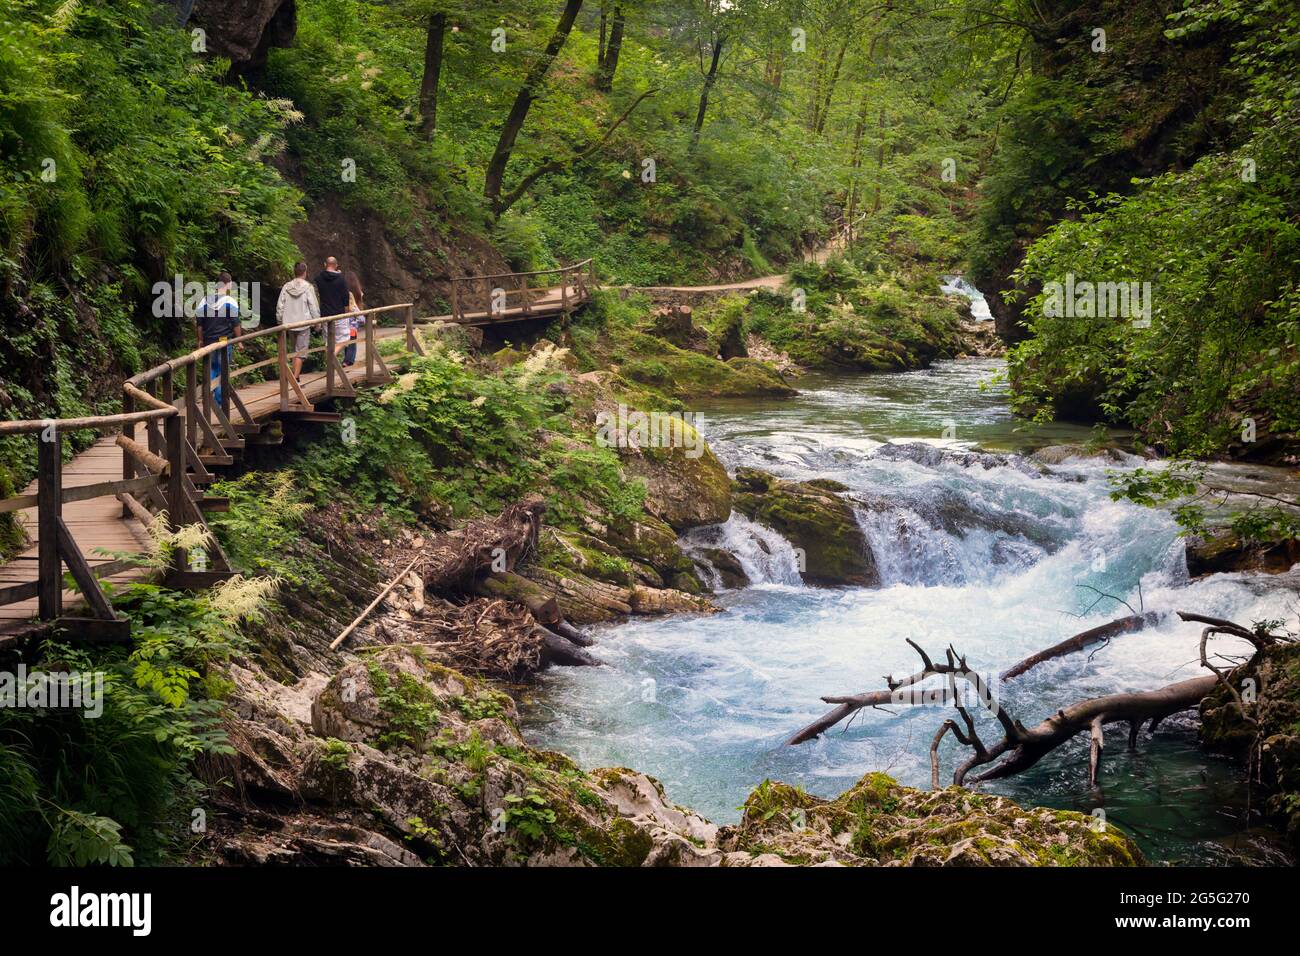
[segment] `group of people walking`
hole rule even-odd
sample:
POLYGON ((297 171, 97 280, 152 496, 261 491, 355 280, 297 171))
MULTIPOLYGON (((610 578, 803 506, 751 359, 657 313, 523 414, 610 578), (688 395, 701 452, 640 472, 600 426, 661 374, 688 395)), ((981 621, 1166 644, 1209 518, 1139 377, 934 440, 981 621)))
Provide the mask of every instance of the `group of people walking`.
MULTIPOLYGON (((312 283, 307 278, 306 262, 296 262, 293 278, 281 290, 276 309, 277 324, 286 325, 338 316, 333 323, 333 347, 336 353, 343 352, 342 364, 349 367, 356 362, 358 333, 365 323, 365 316, 360 314, 365 309, 363 289, 355 272, 342 272, 335 257, 331 256, 325 260, 324 267, 312 283)), ((294 337, 293 374, 299 377, 310 345, 311 327, 299 329, 294 337)))
MULTIPOLYGON (((300 261, 294 265, 294 277, 282 287, 276 306, 276 322, 281 326, 336 317, 330 325, 334 354, 342 353, 342 365, 351 367, 356 361, 358 336, 366 321, 363 289, 355 272, 343 273, 335 257, 329 256, 313 282, 307 279, 307 264, 300 261)), ((233 280, 229 272, 221 272, 213 292, 205 297, 195 310, 195 333, 200 346, 208 346, 235 338, 240 324, 240 302, 232 295, 233 280)), ((210 375, 213 398, 219 404, 222 400, 222 368, 232 360, 232 347, 212 351, 210 375)), ((295 377, 300 376, 310 345, 312 326, 295 330, 293 347, 292 370, 295 377)))

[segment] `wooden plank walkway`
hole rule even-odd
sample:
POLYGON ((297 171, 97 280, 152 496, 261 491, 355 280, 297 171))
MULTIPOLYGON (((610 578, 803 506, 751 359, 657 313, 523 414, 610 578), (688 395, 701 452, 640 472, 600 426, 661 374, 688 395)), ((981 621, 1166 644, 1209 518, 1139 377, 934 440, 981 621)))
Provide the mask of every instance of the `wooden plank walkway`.
MULTIPOLYGON (((67 503, 63 507, 63 517, 89 564, 93 567, 106 564, 114 558, 99 554, 100 550, 112 552, 147 553, 149 536, 143 525, 133 518, 122 518, 122 506, 115 498, 99 497, 87 500, 67 503)), ((63 468, 63 487, 68 489, 122 478, 122 453, 111 436, 101 439, 77 456, 63 468)), ((16 512, 16 516, 33 543, 32 547, 0 568, 0 587, 37 581, 37 520, 36 507, 16 512)), ((37 616, 37 599, 33 598, 0 607, 0 633, 37 616)), ((144 580, 149 573, 146 569, 137 568, 107 576, 101 580, 117 583, 144 580)), ((65 589, 63 596, 65 605, 71 607, 81 603, 80 592, 65 589)), ((34 480, 24 491, 25 496, 37 494, 34 480)))
MULTIPOLYGON (((116 497, 102 496, 85 500, 65 502, 61 513, 76 545, 92 569, 119 560, 122 554, 146 554, 151 540, 141 520, 123 515, 123 505, 116 497)), ((551 320, 588 302, 590 289, 576 285, 527 291, 529 303, 486 312, 461 311, 459 318, 451 315, 421 318, 418 326, 441 322, 478 327, 529 320, 551 320)), ((63 490, 123 479, 123 450, 109 433, 62 467, 63 490)), ((32 545, 26 551, 0 566, 0 589, 38 581, 38 518, 36 506, 14 512, 32 545)), ((250 418, 261 424, 282 415, 279 377, 239 386, 237 378, 233 385, 250 418)), ((38 613, 37 597, 0 605, 0 640, 27 629, 38 613)), ((328 398, 327 373, 323 370, 304 373, 298 380, 304 398, 311 403, 328 398)), ((338 370, 354 386, 367 378, 366 336, 358 336, 355 364, 338 370)), ((153 573, 149 568, 137 567, 106 574, 101 580, 117 584, 147 579, 153 573)), ((385 327, 377 325, 373 332, 376 344, 407 335, 407 326, 385 327)), ((64 610, 76 613, 86 605, 79 591, 67 588, 63 593, 64 610)), ((315 346, 309 363, 322 364, 324 346, 315 346)), ((175 406, 183 412, 186 400, 183 393, 174 399, 175 406)), ((38 483, 34 480, 21 494, 36 495, 38 483)), ((297 391, 290 395, 291 404, 298 405, 297 391)), ((238 352, 233 372, 238 372, 238 352)))

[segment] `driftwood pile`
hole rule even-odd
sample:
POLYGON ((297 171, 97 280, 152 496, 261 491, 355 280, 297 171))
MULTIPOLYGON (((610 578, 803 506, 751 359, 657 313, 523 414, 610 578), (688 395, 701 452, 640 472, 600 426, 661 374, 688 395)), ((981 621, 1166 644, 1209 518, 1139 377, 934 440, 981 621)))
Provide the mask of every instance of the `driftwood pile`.
POLYGON ((600 663, 583 649, 592 642, 564 620, 554 599, 541 596, 529 601, 509 600, 493 595, 485 583, 497 576, 509 576, 516 564, 530 556, 535 549, 545 507, 540 497, 531 496, 506 508, 497 518, 473 522, 460 529, 435 536, 334 643, 338 645, 388 594, 409 594, 403 607, 401 597, 389 600, 398 610, 373 625, 372 633, 383 645, 400 644, 422 647, 447 665, 466 672, 517 681, 548 665, 585 666, 600 663))

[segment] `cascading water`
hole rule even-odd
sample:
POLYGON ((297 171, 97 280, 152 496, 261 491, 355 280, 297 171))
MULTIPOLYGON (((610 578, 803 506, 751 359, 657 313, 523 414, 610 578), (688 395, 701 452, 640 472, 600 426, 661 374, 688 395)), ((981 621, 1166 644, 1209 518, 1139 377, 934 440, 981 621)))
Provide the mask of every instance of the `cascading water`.
POLYGON ((708 583, 717 591, 726 587, 709 554, 719 550, 732 555, 743 571, 750 585, 770 584, 797 587, 802 586, 797 555, 793 546, 777 532, 734 511, 726 523, 693 530, 682 539, 683 550, 697 561, 711 579, 708 583))
POLYGON ((993 321, 993 315, 985 297, 979 290, 960 275, 943 276, 943 282, 940 287, 943 292, 965 297, 970 300, 972 317, 978 321, 993 321))
MULTIPOLYGON (((825 711, 821 696, 881 688, 883 675, 913 673, 918 661, 906 638, 938 653, 951 642, 980 672, 993 672, 1082 630, 1130 612, 1107 594, 1163 616, 1159 625, 1081 654, 1046 663, 1002 688, 1001 703, 1026 724, 1084 697, 1157 687, 1196 674, 1198 627, 1178 622, 1172 611, 1191 609, 1240 621, 1294 617, 1294 592, 1283 579, 1229 574, 1188 582, 1182 542, 1168 514, 1110 499, 1106 471, 1116 463, 1077 458, 1045 468, 1020 455, 971 454, 971 446, 1014 450, 1087 437, 1087 430, 1058 425, 1036 434, 1018 433, 1000 392, 977 387, 998 365, 993 360, 964 360, 902 375, 809 378, 796 399, 721 403, 701 412, 708 440, 728 467, 755 466, 794 480, 827 477, 846 484, 882 576, 878 589, 794 588, 789 544, 741 516, 687 537, 689 550, 728 549, 757 587, 728 590, 717 596, 726 613, 631 622, 600 630, 595 650, 608 667, 552 670, 525 711, 526 729, 539 744, 563 750, 585 766, 630 765, 660 778, 671 798, 720 822, 735 820, 745 795, 766 776, 830 797, 870 771, 885 771, 909 786, 929 786, 929 740, 948 712, 931 707, 867 711, 813 743, 784 748, 783 738, 825 711)), ((1246 796, 1239 769, 1196 749, 1193 718, 1173 718, 1130 754, 1119 740, 1108 748, 1100 792, 1087 788, 1086 740, 1065 746, 1026 774, 984 786, 1022 802, 1090 811, 1099 806, 1158 860, 1213 861, 1239 830, 1246 796)), ((945 776, 960 755, 950 739, 942 752, 945 776)))

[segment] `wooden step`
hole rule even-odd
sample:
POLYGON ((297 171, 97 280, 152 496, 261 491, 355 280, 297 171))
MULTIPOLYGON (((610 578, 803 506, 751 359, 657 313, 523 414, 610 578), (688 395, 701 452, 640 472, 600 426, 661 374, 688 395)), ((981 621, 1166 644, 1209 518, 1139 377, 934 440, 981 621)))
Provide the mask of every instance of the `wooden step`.
POLYGON ((276 413, 283 418, 287 417, 299 421, 326 423, 334 423, 342 420, 342 414, 335 412, 298 410, 291 409, 276 413))

